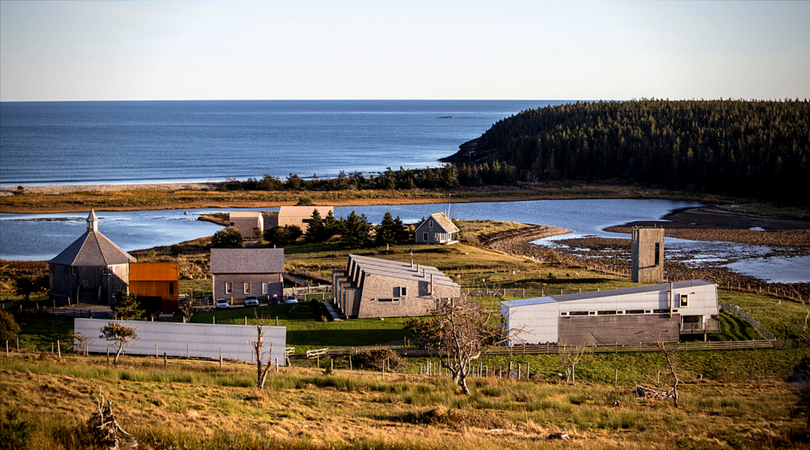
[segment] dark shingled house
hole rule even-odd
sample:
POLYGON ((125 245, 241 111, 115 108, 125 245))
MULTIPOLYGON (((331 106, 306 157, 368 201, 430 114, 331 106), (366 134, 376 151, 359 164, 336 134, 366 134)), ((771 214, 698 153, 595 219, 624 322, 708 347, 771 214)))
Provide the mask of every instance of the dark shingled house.
POLYGON ((79 302, 90 303, 113 304, 116 291, 128 292, 129 280, 129 262, 137 262, 134 258, 98 231, 98 220, 92 209, 87 219, 87 231, 57 256, 49 261, 50 299, 60 305, 79 302))
POLYGON ((215 298, 225 298, 231 301, 236 300, 242 300, 248 295, 254 295, 261 299, 267 299, 275 294, 279 297, 283 295, 284 249, 238 249, 212 248, 211 253, 210 270, 213 281, 213 292, 215 298))

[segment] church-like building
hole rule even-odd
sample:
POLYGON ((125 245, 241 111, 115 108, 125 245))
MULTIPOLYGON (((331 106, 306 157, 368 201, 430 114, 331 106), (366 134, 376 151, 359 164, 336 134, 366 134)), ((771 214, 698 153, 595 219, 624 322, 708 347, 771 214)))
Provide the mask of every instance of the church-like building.
POLYGON ((87 219, 87 231, 58 255, 49 262, 50 299, 59 305, 72 304, 78 302, 87 303, 114 304, 116 291, 128 291, 130 270, 129 263, 138 261, 98 231, 98 219, 92 209, 87 219))

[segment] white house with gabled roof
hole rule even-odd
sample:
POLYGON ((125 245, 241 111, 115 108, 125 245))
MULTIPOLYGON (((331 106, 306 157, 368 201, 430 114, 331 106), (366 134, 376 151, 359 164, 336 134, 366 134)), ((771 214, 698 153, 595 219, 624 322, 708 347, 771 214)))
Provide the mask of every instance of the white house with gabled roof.
POLYGON ((458 243, 459 230, 453 222, 443 213, 437 213, 432 215, 418 226, 415 232, 415 237, 416 243, 442 244, 449 245, 458 243))

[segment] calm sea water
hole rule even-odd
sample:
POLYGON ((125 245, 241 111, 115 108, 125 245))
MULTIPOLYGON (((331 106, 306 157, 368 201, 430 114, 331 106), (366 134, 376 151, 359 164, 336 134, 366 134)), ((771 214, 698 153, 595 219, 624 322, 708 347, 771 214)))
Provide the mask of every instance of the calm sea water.
POLYGON ((524 110, 563 102, 537 101, 200 101, 86 102, 0 102, 0 185, 108 183, 223 180, 227 177, 245 178, 273 174, 285 179, 291 172, 303 176, 335 176, 341 171, 379 172, 389 167, 420 168, 439 165, 438 159, 456 152, 461 143, 479 136, 499 120, 524 110))

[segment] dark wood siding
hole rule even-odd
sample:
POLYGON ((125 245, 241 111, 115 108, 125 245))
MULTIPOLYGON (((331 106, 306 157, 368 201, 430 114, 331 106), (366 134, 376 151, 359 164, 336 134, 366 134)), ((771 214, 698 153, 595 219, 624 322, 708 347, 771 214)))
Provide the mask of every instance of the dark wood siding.
POLYGON ((654 342, 647 332, 665 342, 678 341, 680 317, 675 313, 670 321, 668 314, 646 314, 642 315, 616 315, 559 317, 559 343, 569 345, 599 345, 612 344, 625 345, 654 342))

